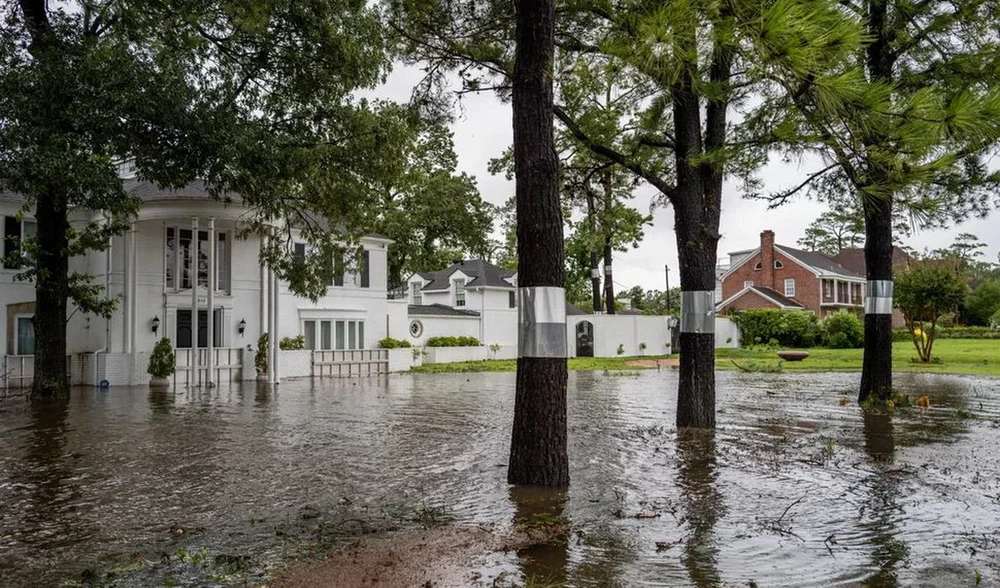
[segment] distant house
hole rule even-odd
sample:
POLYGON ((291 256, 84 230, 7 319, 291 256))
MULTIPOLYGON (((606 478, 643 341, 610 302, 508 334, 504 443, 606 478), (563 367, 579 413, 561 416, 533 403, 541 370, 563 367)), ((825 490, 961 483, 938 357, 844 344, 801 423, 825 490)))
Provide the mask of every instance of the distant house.
POLYGON ((858 314, 862 313, 866 282, 863 271, 859 273, 820 253, 805 251, 775 243, 773 231, 766 230, 761 233, 759 248, 730 253, 730 266, 721 276, 721 298, 716 307, 717 312, 723 312, 756 308, 800 309, 812 311, 822 319, 832 313, 844 310, 858 314))
MULTIPOLYGON (((844 267, 853 272, 863 276, 865 275, 865 257, 863 248, 846 248, 836 255, 832 259, 844 267)), ((905 250, 894 246, 892 253, 892 266, 894 275, 906 269, 912 260, 912 258, 905 250)), ((899 328, 905 325, 905 323, 902 313, 899 309, 893 309, 893 317, 892 322, 894 328, 899 328)))

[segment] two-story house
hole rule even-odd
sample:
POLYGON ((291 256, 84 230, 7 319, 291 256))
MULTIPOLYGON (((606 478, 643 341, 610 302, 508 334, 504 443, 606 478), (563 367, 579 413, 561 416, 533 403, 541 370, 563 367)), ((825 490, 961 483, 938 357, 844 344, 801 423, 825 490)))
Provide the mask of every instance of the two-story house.
POLYGON ((767 308, 812 310, 820 319, 832 313, 844 310, 858 314, 862 313, 866 282, 864 275, 847 268, 822 253, 805 251, 775 243, 773 230, 766 230, 761 233, 759 247, 751 250, 731 252, 729 269, 721 275, 721 299, 715 308, 719 313, 754 308, 767 308))

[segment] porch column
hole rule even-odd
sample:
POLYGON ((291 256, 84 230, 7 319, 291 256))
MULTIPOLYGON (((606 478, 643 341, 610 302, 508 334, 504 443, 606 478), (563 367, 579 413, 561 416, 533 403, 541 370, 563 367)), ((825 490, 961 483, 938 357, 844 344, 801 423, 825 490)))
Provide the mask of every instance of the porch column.
POLYGON ((129 293, 130 300, 129 309, 131 316, 129 335, 129 349, 132 355, 131 361, 132 371, 130 378, 132 384, 138 383, 136 375, 141 372, 136 365, 138 361, 136 339, 136 335, 138 327, 137 309, 138 305, 138 252, 136 228, 136 224, 132 222, 129 237, 131 241, 130 254, 131 289, 129 293))
POLYGON ((130 233, 127 232, 122 235, 123 247, 123 263, 122 267, 123 285, 122 296, 123 294, 122 316, 123 320, 122 339, 122 352, 127 353, 131 351, 130 342, 130 335, 132 328, 131 306, 132 298, 131 282, 132 256, 133 243, 130 237, 130 233))
POLYGON ((841 283, 837 280, 833 280, 834 292, 834 304, 839 303, 839 283, 841 283))
POLYGON ((264 262, 264 248, 266 237, 263 233, 260 237, 259 257, 260 271, 259 318, 258 327, 260 335, 268 331, 269 326, 269 295, 270 297, 267 269, 264 262))
POLYGON ((213 369, 214 359, 213 355, 214 351, 214 291, 217 283, 215 255, 216 251, 215 218, 211 217, 209 221, 208 234, 208 282, 207 304, 208 308, 207 315, 207 358, 206 362, 207 370, 206 384, 209 388, 214 386, 213 369))
POLYGON ((192 345, 191 366, 191 376, 189 380, 189 387, 196 387, 200 385, 198 337, 198 255, 199 247, 198 243, 199 221, 197 217, 192 217, 192 233, 191 258, 189 271, 192 289, 191 316, 192 345))

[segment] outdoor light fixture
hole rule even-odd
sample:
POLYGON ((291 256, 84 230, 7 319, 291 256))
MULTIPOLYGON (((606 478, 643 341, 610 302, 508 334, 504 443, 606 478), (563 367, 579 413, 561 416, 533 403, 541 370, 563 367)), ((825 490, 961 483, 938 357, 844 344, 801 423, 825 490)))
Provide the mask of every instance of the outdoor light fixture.
POLYGON ((160 319, 156 316, 155 315, 151 322, 151 329, 154 336, 157 332, 160 324, 160 319))
POLYGON ((238 332, 241 337, 244 333, 246 328, 246 323, 245 319, 241 319, 241 320, 238 325, 238 332))

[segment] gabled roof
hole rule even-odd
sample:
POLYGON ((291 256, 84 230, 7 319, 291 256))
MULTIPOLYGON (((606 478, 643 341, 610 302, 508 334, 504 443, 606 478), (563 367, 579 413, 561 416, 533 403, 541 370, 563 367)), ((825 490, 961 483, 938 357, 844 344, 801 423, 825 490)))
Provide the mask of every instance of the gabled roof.
POLYGON ((722 310, 747 293, 753 293, 771 302, 780 309, 806 309, 803 305, 798 302, 783 295, 772 289, 758 286, 749 286, 744 288, 729 298, 717 304, 715 309, 722 310))
POLYGON ((440 304, 433 304, 431 305, 408 305, 408 315, 413 316, 446 316, 469 317, 476 317, 480 316, 479 312, 454 308, 440 304))
POLYGON ((775 245, 775 248, 780 250, 789 256, 794 258, 804 264, 814 268, 825 274, 831 273, 848 277, 863 277, 863 273, 859 274, 844 267, 833 259, 819 252, 813 252, 796 249, 782 245, 775 245))
POLYGON ((485 287, 494 287, 514 289, 514 286, 504 279, 514 276, 516 272, 499 267, 480 259, 461 260, 452 264, 446 269, 433 272, 421 272, 419 276, 430 281, 423 286, 422 291, 438 291, 450 288, 450 278, 456 271, 460 271, 471 278, 466 284, 466 288, 485 287))
MULTIPOLYGON (((861 276, 865 276, 865 256, 863 248, 845 248, 832 259, 849 270, 861 276)), ((905 267, 911 261, 911 256, 904 250, 898 247, 894 246, 892 252, 892 265, 894 270, 899 270, 905 267)))

